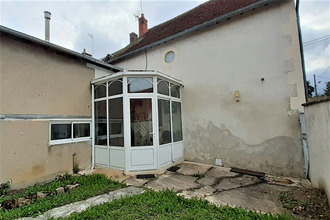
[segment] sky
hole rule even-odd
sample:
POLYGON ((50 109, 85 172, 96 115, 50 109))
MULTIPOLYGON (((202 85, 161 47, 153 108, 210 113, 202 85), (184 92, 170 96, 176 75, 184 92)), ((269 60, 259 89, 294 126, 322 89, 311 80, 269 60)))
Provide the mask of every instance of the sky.
MULTIPOLYGON (((27 34, 44 40, 44 11, 51 11, 50 32, 50 42, 78 52, 82 52, 84 48, 96 58, 101 58, 126 46, 129 42, 129 33, 133 32, 138 33, 138 22, 136 16, 138 16, 143 12, 148 21, 148 28, 152 27, 175 17, 205 2, 207 0, 168 0, 164 1, 156 0, 141 0, 130 0, 84 1, 66 0, 48 1, 50 0, 38 1, 14 0, 8 1, 0 0, 1 25, 27 34)), ((318 94, 322 94, 325 87, 325 82, 330 81, 330 1, 326 0, 300 0, 300 21, 304 46, 305 65, 307 78, 314 87, 314 82, 313 75, 316 74, 316 81, 318 90, 318 94)))

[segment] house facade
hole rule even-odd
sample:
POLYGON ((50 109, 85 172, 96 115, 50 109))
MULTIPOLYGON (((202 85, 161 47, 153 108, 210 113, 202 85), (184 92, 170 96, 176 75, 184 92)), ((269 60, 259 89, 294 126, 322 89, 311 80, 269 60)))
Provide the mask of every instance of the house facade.
MULTIPOLYGON (((238 1, 214 0, 197 7, 169 21, 143 32, 125 48, 107 57, 107 62, 125 69, 156 70, 181 80, 184 86, 181 90, 184 155, 185 160, 212 164, 219 163, 226 166, 242 168, 282 175, 304 177, 304 159, 299 120, 299 113, 305 100, 302 68, 300 55, 297 20, 293 1, 238 1)), ((143 15, 139 21, 143 27, 147 24, 143 15)))
POLYGON ((102 62, 87 55, 74 52, 50 43, 1 26, 0 137, 0 182, 10 179, 14 188, 49 180, 60 174, 71 172, 76 165, 81 169, 92 169, 94 165, 114 168, 129 172, 163 169, 183 160, 247 169, 280 175, 299 177, 305 177, 303 148, 299 120, 300 105, 305 102, 303 75, 301 66, 298 33, 294 2, 290 0, 279 1, 275 0, 211 0, 169 21, 149 29, 144 14, 139 20, 139 38, 134 32, 130 35, 131 43, 120 51, 108 55, 102 62))
POLYGON ((48 180, 60 174, 71 173, 75 162, 80 169, 90 169, 92 164, 91 135, 92 110, 90 81, 99 76, 100 71, 110 73, 119 72, 121 69, 93 59, 88 56, 77 53, 47 42, 1 26, 1 39, 0 43, 1 53, 0 64, 1 68, 0 83, 0 183, 8 179, 12 183, 12 187, 16 188, 48 180))

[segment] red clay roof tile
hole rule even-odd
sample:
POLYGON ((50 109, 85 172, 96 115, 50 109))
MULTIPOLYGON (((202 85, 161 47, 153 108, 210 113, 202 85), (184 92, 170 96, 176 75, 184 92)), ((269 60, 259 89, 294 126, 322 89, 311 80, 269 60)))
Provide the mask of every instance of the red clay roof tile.
POLYGON ((138 41, 133 45, 132 45, 125 50, 121 50, 113 54, 115 58, 123 55, 140 48, 168 37, 205 22, 247 6, 262 0, 211 0, 204 3, 168 21, 149 29, 147 33, 138 41))

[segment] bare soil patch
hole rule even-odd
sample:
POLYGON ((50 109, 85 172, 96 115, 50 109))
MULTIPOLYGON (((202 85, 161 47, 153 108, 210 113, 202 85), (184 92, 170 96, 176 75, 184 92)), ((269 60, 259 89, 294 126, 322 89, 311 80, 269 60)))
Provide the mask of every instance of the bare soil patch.
POLYGON ((283 205, 283 207, 287 209, 295 215, 300 219, 330 219, 330 211, 325 193, 318 189, 312 188, 298 188, 291 191, 280 194, 280 199, 283 205))

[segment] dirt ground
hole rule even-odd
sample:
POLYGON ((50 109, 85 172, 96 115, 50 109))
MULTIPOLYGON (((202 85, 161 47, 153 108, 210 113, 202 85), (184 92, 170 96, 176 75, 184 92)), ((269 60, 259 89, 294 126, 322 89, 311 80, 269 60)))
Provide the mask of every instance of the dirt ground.
POLYGON ((284 208, 291 212, 295 215, 300 219, 325 219, 330 220, 330 210, 328 204, 326 195, 322 191, 318 189, 310 188, 299 188, 291 191, 287 192, 281 194, 280 199, 282 203, 284 208))

